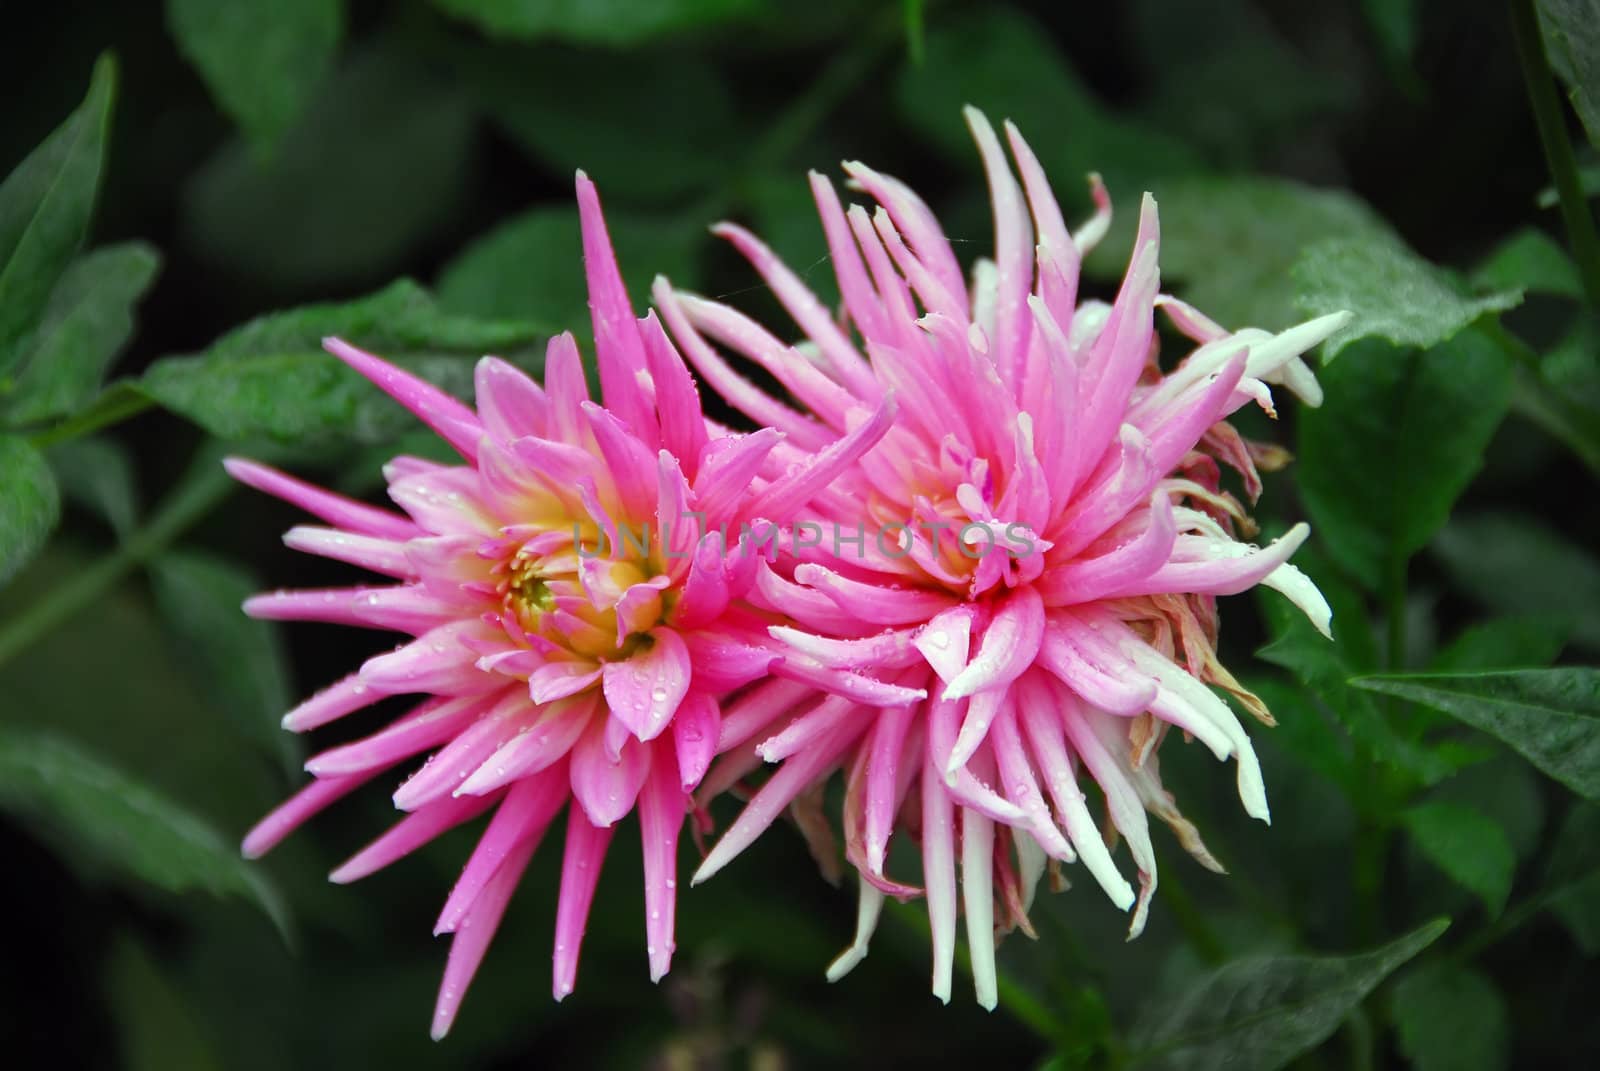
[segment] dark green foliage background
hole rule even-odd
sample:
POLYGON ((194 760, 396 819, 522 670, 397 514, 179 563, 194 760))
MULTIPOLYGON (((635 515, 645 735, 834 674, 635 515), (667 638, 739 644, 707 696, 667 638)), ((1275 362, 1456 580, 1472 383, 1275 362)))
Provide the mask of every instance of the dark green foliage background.
MULTIPOLYGON (((1600 395, 1590 257, 1571 253, 1510 31, 1526 0, 1133 0, 1130 4, 713 0, 188 0, 85 2, 3 12, 0 222, 0 848, 11 911, 0 979, 0 1049, 8 1066, 171 1068, 400 1067, 800 1068, 817 1066, 1578 1068, 1600 1065, 1600 677, 1590 668, 1600 647, 1600 395), (536 858, 450 1039, 433 1046, 425 1030, 446 947, 428 931, 472 840, 463 830, 351 889, 323 877, 394 818, 383 789, 358 793, 256 865, 233 847, 256 818, 301 782, 305 743, 277 731, 281 710, 383 646, 386 637, 247 622, 236 605, 260 587, 349 583, 350 570, 290 555, 278 541, 294 512, 228 485, 217 462, 228 451, 274 460, 354 493, 374 494, 384 457, 436 449, 402 412, 318 350, 337 331, 464 393, 474 356, 494 350, 535 369, 549 331, 588 328, 571 181, 580 166, 597 179, 631 290, 641 301, 655 271, 766 316, 776 307, 704 228, 721 217, 753 224, 827 297, 833 290, 803 175, 855 157, 907 180, 932 202, 967 261, 991 248, 986 194, 959 111, 966 102, 1019 122, 1073 217, 1088 212, 1085 172, 1106 176, 1118 221, 1088 270, 1091 294, 1112 293, 1142 189, 1162 204, 1164 285, 1227 325, 1279 328, 1309 314, 1351 307, 1355 324, 1326 347, 1321 410, 1281 398, 1278 422, 1248 415, 1248 431, 1298 454, 1268 485, 1258 516, 1267 535, 1309 518, 1315 534, 1298 559, 1334 603, 1336 643, 1323 640, 1274 593, 1225 601, 1224 660, 1269 702, 1281 726, 1256 732, 1274 810, 1270 830, 1244 818, 1227 772, 1175 738, 1161 755, 1165 777, 1230 875, 1210 875, 1161 836, 1161 888, 1140 941, 1088 881, 1038 901, 1038 941, 1007 940, 1001 1009, 931 999, 921 911, 890 912, 864 965, 831 987, 821 972, 853 932, 854 892, 825 884, 794 829, 781 825, 717 880, 681 895, 678 960, 661 987, 647 983, 636 830, 626 823, 602 880, 576 994, 558 1006, 547 996, 558 844, 536 858)), ((1591 124, 1600 94, 1600 4, 1540 0, 1561 92, 1548 100, 1587 189, 1600 188, 1591 124)), ((320 732, 315 747, 372 729, 371 717, 320 732)))

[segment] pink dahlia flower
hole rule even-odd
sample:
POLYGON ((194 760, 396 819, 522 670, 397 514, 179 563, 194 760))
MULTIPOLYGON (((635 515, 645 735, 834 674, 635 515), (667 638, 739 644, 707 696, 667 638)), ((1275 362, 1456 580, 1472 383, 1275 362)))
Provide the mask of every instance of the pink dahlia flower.
POLYGON ((366 876, 460 823, 493 812, 436 925, 454 936, 433 1023, 435 1037, 446 1033, 519 878, 548 827, 566 804, 565 852, 554 940, 554 996, 571 992, 593 892, 616 822, 637 808, 642 831, 648 964, 654 980, 666 973, 672 955, 677 841, 688 803, 719 743, 722 695, 767 673, 779 646, 740 598, 752 582, 754 559, 726 552, 720 532, 830 480, 844 461, 824 455, 768 481, 754 479, 778 436, 733 434, 706 424, 693 379, 653 314, 636 320, 620 279, 593 185, 580 173, 576 181, 604 407, 590 401, 576 344, 569 333, 549 342, 542 388, 508 363, 486 356, 476 369, 476 412, 408 373, 335 338, 326 347, 436 430, 463 458, 457 466, 400 456, 385 467, 389 494, 404 515, 349 500, 250 461, 227 463, 236 479, 304 508, 328 527, 295 527, 285 538, 292 548, 359 566, 394 582, 330 590, 277 592, 252 598, 245 610, 261 618, 321 621, 389 630, 415 637, 310 698, 283 719, 289 730, 312 730, 392 695, 424 695, 427 699, 370 737, 322 752, 306 764, 316 779, 257 826, 244 841, 245 854, 258 857, 318 810, 399 763, 432 753, 393 795, 405 818, 331 875, 339 883, 366 876))
POLYGON ((1159 290, 1157 206, 1145 196, 1131 262, 1114 303, 1076 300, 1081 257, 1108 229, 1110 201, 1094 178, 1095 217, 1070 232, 1038 162, 1014 127, 1005 128, 1021 186, 987 120, 967 112, 989 178, 997 236, 994 260, 978 263, 970 288, 931 210, 902 183, 852 162, 844 170, 879 206, 844 210, 825 177, 810 178, 844 304, 838 321, 760 241, 735 225, 719 228, 765 280, 806 338, 790 347, 732 309, 657 283, 655 297, 671 332, 707 382, 753 419, 786 435, 780 455, 793 464, 831 452, 892 395, 899 408, 894 428, 790 522, 830 534, 788 541, 784 558, 759 565, 754 599, 794 622, 770 629, 788 648, 781 672, 811 666, 808 680, 838 693, 821 700, 789 681, 764 685, 776 697, 722 742, 734 750, 711 772, 706 789, 720 789, 766 762, 782 762, 704 861, 695 882, 723 868, 785 808, 837 769, 846 770, 845 853, 862 878, 858 937, 829 973, 838 978, 863 957, 885 896, 925 895, 933 936, 933 992, 948 1000, 958 912, 963 910, 979 1002, 994 1006, 996 933, 1022 926, 1038 880, 1053 864, 1080 861, 1118 907, 1132 911, 1130 937, 1141 931, 1157 873, 1146 813, 1162 818, 1203 865, 1217 866, 1160 781, 1156 752, 1171 726, 1234 763, 1245 812, 1269 820, 1261 769, 1237 716, 1207 685, 1223 687, 1264 722, 1270 715, 1216 660, 1216 599, 1264 583, 1285 593, 1326 630, 1330 610, 1312 584, 1286 560, 1308 535, 1303 523, 1264 548, 1235 538, 1253 531, 1240 503, 1221 487, 1219 461, 1237 470, 1250 497, 1258 492, 1257 460, 1283 457, 1245 443, 1224 419, 1250 401, 1273 411, 1268 382, 1282 382, 1316 404, 1317 384, 1298 356, 1344 324, 1343 313, 1275 334, 1251 329, 1230 333, 1159 290), (921 840, 922 888, 885 873, 894 830, 921 840), (1166 371, 1157 363, 1156 308, 1198 346, 1166 371), (788 392, 789 400, 758 391, 725 361, 723 349, 758 364, 788 392), (1116 833, 1126 840, 1138 875, 1138 893, 1112 860, 1116 833), (1080 785, 1097 784, 1109 819, 1103 835, 1080 785), (865 679, 896 688, 899 697, 872 700, 865 679))

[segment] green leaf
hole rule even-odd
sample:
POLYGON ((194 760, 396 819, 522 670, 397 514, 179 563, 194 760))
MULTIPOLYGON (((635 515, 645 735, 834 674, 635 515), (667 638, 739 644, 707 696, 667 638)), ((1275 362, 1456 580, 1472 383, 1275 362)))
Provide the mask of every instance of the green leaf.
POLYGON ((315 101, 284 137, 270 160, 263 160, 241 139, 226 144, 195 175, 182 202, 184 238, 206 262, 268 284, 306 288, 380 277, 454 219, 468 179, 475 120, 465 94, 430 74, 431 66, 405 54, 399 46, 382 42, 355 56, 326 83, 315 101))
POLYGON ((89 437, 62 442, 50 448, 46 455, 63 498, 74 505, 88 510, 103 519, 120 539, 132 533, 139 515, 133 463, 127 450, 117 441, 105 438, 89 437))
POLYGON ((1139 1019, 1129 1039, 1132 1067, 1158 1069, 1262 1071, 1279 1068, 1322 1043, 1380 982, 1435 941, 1450 924, 1440 918, 1377 950, 1347 957, 1278 956, 1243 959, 1224 965, 1197 983, 1191 983, 1178 998, 1150 1007, 1139 1019))
POLYGON ((52 293, 23 360, 8 419, 19 424, 47 420, 74 412, 96 397, 105 374, 131 336, 134 328, 133 310, 154 281, 160 262, 158 251, 144 243, 135 242, 98 249, 76 260, 64 273, 52 293))
MULTIPOLYGON (((589 336, 590 316, 578 217, 575 208, 539 208, 505 222, 471 244, 441 272, 438 287, 440 307, 449 312, 474 316, 524 319, 547 325, 548 334, 570 329, 585 337, 589 336)), ((656 273, 667 275, 675 285, 693 289, 697 275, 696 256, 704 230, 679 219, 611 212, 607 224, 637 312, 649 304, 649 288, 656 273)))
POLYGON ((1361 7, 1366 20, 1382 51, 1392 64, 1408 64, 1415 49, 1418 36, 1418 0, 1362 0, 1361 7))
POLYGON ((1327 398, 1321 409, 1301 411, 1297 453, 1302 497, 1320 541, 1330 554, 1369 589, 1377 588, 1384 563, 1392 556, 1407 556, 1424 546, 1445 522, 1456 499, 1482 465, 1484 450, 1510 404, 1511 370, 1505 353, 1474 331, 1426 352, 1400 351, 1376 339, 1356 345, 1319 374, 1327 398))
POLYGON ((974 11, 953 12, 930 21, 924 63, 904 65, 896 88, 899 107, 911 125, 968 170, 976 173, 980 161, 960 111, 969 104, 983 110, 994 124, 1009 118, 1020 128, 1046 169, 1058 195, 1075 194, 1070 200, 1087 205, 1082 178, 1092 171, 1102 172, 1112 193, 1134 198, 1154 177, 1190 171, 1199 163, 1187 145, 1128 117, 1108 114, 1052 43, 1054 35, 1027 16, 1006 6, 990 5, 974 11))
POLYGON ((1567 85, 1572 103, 1587 132, 1591 143, 1600 148, 1600 4, 1593 0, 1535 0, 1551 65, 1567 85))
POLYGON ((1480 898, 1491 918, 1499 916, 1509 894, 1515 870, 1516 856, 1507 834, 1502 827, 1475 809, 1451 802, 1427 802, 1408 809, 1399 816, 1422 854, 1454 880, 1480 898))
POLYGON ((4 393, 4 377, 15 368, 21 356, 20 346, 31 331, 56 282, 78 250, 87 232, 98 191, 116 79, 116 62, 107 54, 96 63, 89 91, 82 105, 14 170, 0 186, 0 393, 4 393))
POLYGON ((4 584, 42 548, 59 517, 60 502, 57 486, 44 457, 23 438, 0 435, 0 584, 4 584))
POLYGON ((177 1068, 198 1071, 222 1067, 196 1018, 166 972, 137 939, 125 933, 118 937, 104 968, 103 982, 109 1006, 117 1023, 121 1064, 128 1071, 170 1071, 177 1068))
POLYGON ((440 10, 471 22, 490 36, 522 39, 553 37, 618 47, 637 44, 658 36, 733 20, 757 12, 758 0, 609 0, 603 4, 586 0, 432 0, 440 10))
POLYGON ((184 57, 197 69, 221 109, 234 119, 260 150, 269 149, 300 115, 331 65, 343 30, 343 0, 231 0, 227 4, 206 0, 166 0, 167 25, 184 57))
POLYGON ((1428 668, 1433 672, 1461 672, 1521 668, 1541 668, 1553 663, 1565 645, 1570 629, 1563 621, 1549 616, 1500 617, 1465 629, 1447 648, 1438 653, 1428 668))
POLYGON ((242 734, 282 761, 286 773, 293 776, 299 765, 291 737, 280 730, 280 719, 291 703, 287 654, 279 634, 268 622, 254 620, 241 613, 240 604, 262 588, 258 581, 235 564, 201 553, 174 551, 153 560, 150 569, 158 609, 184 655, 184 661, 222 717, 232 721, 242 734))
POLYGON ((258 904, 282 931, 288 929, 285 909, 272 888, 210 826, 169 800, 64 739, 44 733, 0 725, 0 807, 35 824, 47 834, 47 844, 62 835, 78 848, 89 865, 108 867, 172 893, 203 889, 217 896, 238 895, 258 904))
POLYGON ((1530 293, 1542 293, 1577 299, 1582 297, 1582 287, 1576 267, 1564 249, 1544 231, 1524 226, 1502 242, 1479 265, 1472 275, 1472 285, 1482 290, 1510 291, 1521 288, 1530 293))
POLYGON ((1164 278, 1181 283, 1168 288, 1229 327, 1257 326, 1277 331, 1300 320, 1294 304, 1295 288, 1289 271, 1304 249, 1319 240, 1340 234, 1387 238, 1388 228, 1365 203, 1343 191, 1319 189, 1279 179, 1234 177, 1192 177, 1156 184, 1162 225, 1161 265, 1164 278))
POLYGON ((1361 688, 1410 700, 1443 712, 1506 743, 1540 769, 1588 799, 1600 799, 1600 670, 1589 668, 1560 668, 1459 675, 1445 674, 1361 678, 1353 682, 1361 688))
MULTIPOLYGON (((1342 637, 1347 627, 1337 614, 1333 623, 1334 634, 1342 642, 1332 643, 1317 633, 1298 610, 1279 599, 1262 600, 1274 641, 1256 652, 1260 658, 1288 669, 1329 708, 1367 759, 1406 774, 1414 782, 1431 785, 1449 775, 1460 765, 1459 756, 1429 748, 1399 732, 1371 698, 1346 683, 1359 669, 1342 637)), ((1353 800, 1358 807, 1374 805, 1374 801, 1357 795, 1353 800)), ((1329 766, 1324 771, 1348 784, 1348 779, 1329 766)))
POLYGON ((1390 1005, 1402 1052, 1416 1071, 1496 1071, 1509 1066, 1510 1030, 1506 1005, 1494 983, 1479 969, 1451 962, 1433 962, 1406 973, 1395 986, 1390 1005))
POLYGON ((199 356, 165 358, 155 363, 139 382, 140 390, 224 439, 268 438, 284 442, 381 442, 415 426, 415 420, 379 390, 321 348, 321 339, 332 334, 375 352, 459 397, 470 398, 474 358, 493 351, 509 355, 543 333, 535 325, 457 317, 441 311, 426 290, 404 279, 368 297, 347 303, 314 305, 266 316, 225 335, 199 356))
POLYGON ((1141 86, 1139 111, 1150 123, 1199 148, 1221 165, 1243 169, 1280 148, 1286 138, 1305 136, 1310 126, 1356 102, 1356 82, 1346 72, 1295 47, 1253 0, 1214 0, 1203 5, 1129 4, 1127 19, 1139 48, 1138 69, 1149 88, 1141 86), (1274 93, 1261 93, 1263 83, 1275 86, 1274 93))
POLYGON ((1600 807, 1588 802, 1581 801, 1573 807, 1550 849, 1544 895, 1550 908, 1578 943, 1584 954, 1591 957, 1600 952, 1600 807))
POLYGON ((1402 346, 1432 347, 1450 339, 1481 316, 1516 306, 1523 299, 1520 287, 1474 298, 1466 295, 1450 277, 1395 240, 1366 237, 1345 237, 1323 240, 1305 250, 1292 268, 1298 307, 1315 316, 1349 309, 1356 315, 1351 324, 1324 343, 1325 360, 1330 360, 1354 340, 1379 336, 1402 346))
POLYGON ((1431 543, 1430 550, 1444 568, 1456 588, 1499 613, 1555 618, 1569 627, 1572 641, 1600 649, 1600 561, 1557 531, 1523 514, 1487 513, 1454 520, 1431 543))
MULTIPOLYGON (((463 74, 482 108, 533 158, 553 170, 568 191, 574 170, 582 169, 595 181, 603 198, 649 203, 672 202, 723 183, 755 137, 736 110, 734 89, 727 79, 701 57, 673 52, 610 53, 548 46, 522 49, 484 49, 463 56, 463 74), (670 85, 672 90, 650 100, 648 122, 640 122, 640 85, 670 85)), ((703 228, 710 219, 679 219, 678 226, 703 228)), ((625 230, 620 224, 612 228, 613 237, 620 240, 625 230)))

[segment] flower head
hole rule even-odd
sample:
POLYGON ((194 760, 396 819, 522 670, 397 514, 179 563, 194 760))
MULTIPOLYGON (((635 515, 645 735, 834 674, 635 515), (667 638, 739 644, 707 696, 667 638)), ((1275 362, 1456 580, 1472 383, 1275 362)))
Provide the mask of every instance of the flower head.
MULTIPOLYGON (((315 780, 256 827, 245 840, 245 853, 259 856, 319 809, 401 762, 432 753, 393 795, 407 817, 333 873, 335 882, 353 881, 393 862, 446 830, 489 811, 493 813, 435 927, 455 935, 435 1015, 434 1036, 447 1031, 516 884, 546 830, 566 806, 565 852, 554 943, 553 984, 557 1000, 573 990, 584 923, 616 821, 637 809, 644 848, 647 953, 653 979, 667 972, 672 952, 677 840, 688 803, 719 743, 721 695, 766 674, 779 646, 741 599, 752 580, 754 559, 728 552, 718 530, 747 522, 756 499, 750 478, 774 447, 774 433, 736 434, 707 425, 693 380, 653 314, 636 320, 620 279, 592 184, 580 173, 577 188, 604 406, 590 400, 576 344, 569 333, 549 342, 543 388, 505 361, 486 356, 476 369, 476 412, 399 368, 333 338, 326 347, 435 429, 463 458, 456 466, 400 456, 385 468, 389 494, 405 515, 355 502, 250 461, 227 463, 235 478, 305 509, 328 526, 293 528, 285 538, 290 547, 368 569, 393 583, 260 595, 245 605, 255 617, 333 622, 389 630, 415 637, 305 701, 283 720, 292 731, 312 730, 393 695, 424 695, 427 699, 370 737, 325 751, 306 763, 315 780)), ((831 478, 827 461, 795 468, 791 482, 831 478)))
POLYGON ((1231 692, 1264 721, 1270 715, 1216 660, 1216 599, 1263 582, 1284 592, 1325 629, 1330 611, 1312 584, 1286 561, 1309 533, 1302 524, 1260 549, 1235 537, 1253 530, 1241 504, 1222 487, 1219 462, 1238 470, 1249 496, 1259 492, 1258 456, 1224 420, 1250 401, 1273 411, 1269 382, 1283 382, 1316 403, 1316 382, 1298 356, 1344 324, 1342 313, 1279 333, 1225 330, 1159 289, 1157 206, 1145 196, 1131 260, 1114 303, 1077 300, 1080 258, 1108 229, 1111 202, 1094 178, 1095 218, 1070 232, 1038 162, 1014 127, 1005 127, 1020 186, 988 121, 968 110, 992 193, 997 248, 968 282, 930 209, 902 183, 854 162, 844 169, 878 207, 844 209, 827 179, 810 179, 844 304, 838 321, 761 242, 735 225, 718 229, 750 261, 803 332, 808 346, 790 347, 732 309, 657 283, 655 298, 673 335, 707 381, 754 420, 782 431, 795 458, 839 450, 869 413, 894 398, 899 417, 881 441, 811 500, 803 516, 835 537, 758 568, 754 600, 793 622, 771 630, 787 647, 781 684, 766 683, 734 702, 741 728, 706 786, 719 788, 765 761, 783 763, 704 861, 697 882, 726 865, 793 799, 839 768, 846 771, 845 850, 863 880, 858 938, 830 973, 839 976, 863 955, 884 896, 925 894, 933 933, 934 992, 949 999, 959 893, 980 1002, 995 1004, 995 932, 1027 924, 1028 903, 1047 866, 1079 860, 1140 932, 1157 878, 1147 814, 1163 819, 1203 864, 1217 866, 1160 782, 1156 751, 1172 726, 1237 766, 1238 790, 1249 815, 1269 819, 1262 776, 1248 735, 1210 683, 1231 692), (1138 869, 1139 892, 1121 874, 1079 785, 1094 782, 1138 869), (922 888, 886 874, 888 843, 898 829, 921 841, 922 888), (1156 309, 1197 346, 1167 371, 1157 362, 1156 309), (716 346, 761 365, 805 411, 749 385, 716 346), (801 679, 833 693, 819 698, 794 683, 801 679))

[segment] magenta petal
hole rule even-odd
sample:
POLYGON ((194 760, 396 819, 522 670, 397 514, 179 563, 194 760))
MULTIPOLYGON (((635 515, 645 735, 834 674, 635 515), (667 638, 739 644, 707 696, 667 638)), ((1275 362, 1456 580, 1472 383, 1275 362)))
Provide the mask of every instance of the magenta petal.
POLYGON ((653 747, 652 767, 639 799, 639 813, 644 869, 647 947, 651 980, 657 983, 668 971, 674 949, 674 930, 676 871, 678 840, 686 811, 687 797, 678 782, 678 771, 669 747, 653 747))
POLYGON ((431 384, 337 338, 323 339, 324 348, 371 381, 432 428, 464 457, 471 461, 476 455, 476 445, 483 432, 482 425, 472 410, 431 384))
POLYGON ((717 751, 722 719, 716 700, 702 692, 692 691, 685 697, 673 719, 673 734, 682 791, 691 792, 698 786, 717 751))
POLYGON ((586 813, 589 822, 596 826, 610 827, 632 809, 650 765, 650 749, 634 738, 628 738, 614 761, 607 752, 605 723, 597 720, 574 746, 571 754, 570 777, 573 795, 586 813))
POLYGON ((434 933, 455 932, 500 869, 525 841, 532 840, 529 855, 534 850, 560 807, 567 799, 568 782, 564 770, 556 769, 520 781, 505 794, 456 883, 435 925, 434 933))
POLYGON ((478 816, 495 802, 493 797, 445 797, 407 815, 377 839, 330 873, 329 880, 340 885, 357 881, 387 866, 434 839, 445 831, 478 816))
POLYGON ((317 778, 283 803, 254 826, 243 839, 241 851, 246 858, 255 860, 269 851, 307 820, 376 776, 382 769, 378 768, 340 776, 317 778))
POLYGON ((443 1039, 451 1028, 462 1001, 496 931, 511 897, 537 845, 537 838, 528 837, 514 846, 473 903, 457 924, 434 1012, 430 1035, 436 1041, 443 1039))
POLYGON ((560 891, 558 899, 553 960, 553 995, 558 1002, 573 991, 585 928, 604 857, 614 831, 611 827, 599 828, 590 823, 580 807, 570 807, 569 812, 560 891))
POLYGON ((223 461, 224 468, 235 479, 246 485, 295 505, 332 526, 360 534, 391 540, 405 540, 418 533, 415 525, 405 518, 317 487, 254 461, 230 457, 223 461))
POLYGON ((1038 651, 1044 629, 1044 608, 1038 592, 1032 586, 1015 589, 1000 607, 984 632, 977 655, 945 688, 944 697, 952 699, 968 696, 978 691, 1002 687, 1014 680, 1031 665, 1038 651))
POLYGON ((649 633, 652 643, 625 661, 605 663, 603 677, 603 690, 612 715, 620 720, 642 741, 651 740, 665 729, 688 689, 692 668, 688 650, 682 638, 671 628, 656 628, 649 633))

